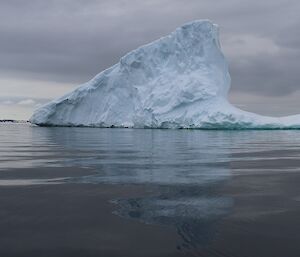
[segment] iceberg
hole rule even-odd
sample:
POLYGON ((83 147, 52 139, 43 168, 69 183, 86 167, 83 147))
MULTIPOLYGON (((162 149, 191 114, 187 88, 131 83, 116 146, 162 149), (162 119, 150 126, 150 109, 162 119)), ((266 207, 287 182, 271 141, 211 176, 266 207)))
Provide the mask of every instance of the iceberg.
POLYGON ((100 73, 90 81, 80 86, 72 92, 43 106, 36 110, 30 120, 34 124, 45 126, 76 126, 109 127, 154 128, 187 128, 210 129, 300 129, 300 115, 296 115, 278 118, 272 117, 267 117, 241 110, 229 103, 228 97, 231 81, 227 63, 220 46, 218 26, 207 20, 198 20, 186 24, 178 28, 174 32, 151 43, 140 47, 121 58, 118 63, 100 73))

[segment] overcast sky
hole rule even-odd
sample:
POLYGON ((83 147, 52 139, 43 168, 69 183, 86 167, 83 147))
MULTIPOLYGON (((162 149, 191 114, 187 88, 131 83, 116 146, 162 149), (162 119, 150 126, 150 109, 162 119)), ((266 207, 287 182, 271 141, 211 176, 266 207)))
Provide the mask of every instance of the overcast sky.
POLYGON ((231 101, 243 109, 276 116, 288 114, 300 113, 300 1, 292 0, 134 0, 0 0, 0 118, 18 118, 27 119, 34 108, 47 101, 61 95, 88 80, 101 71, 115 63, 127 52, 169 33, 184 23, 196 19, 209 19, 220 26, 220 35, 223 51, 229 63, 232 80, 231 101))

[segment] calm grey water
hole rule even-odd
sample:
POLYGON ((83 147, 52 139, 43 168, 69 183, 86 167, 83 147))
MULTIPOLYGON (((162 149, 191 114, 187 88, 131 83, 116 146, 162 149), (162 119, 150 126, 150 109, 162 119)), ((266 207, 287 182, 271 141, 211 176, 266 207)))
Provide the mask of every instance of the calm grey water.
MULTIPOLYGON (((174 246, 174 253, 185 256, 300 256, 299 236, 300 192, 299 188, 300 176, 300 131, 216 131, 182 130, 105 129, 87 128, 50 128, 31 126, 27 124, 2 124, 0 128, 0 188, 39 187, 46 188, 55 184, 109 185, 117 186, 122 185, 136 186, 145 189, 145 193, 131 197, 125 197, 121 194, 106 200, 115 205, 114 215, 148 226, 156 226, 173 229, 180 238, 180 242, 174 246)), ((134 254, 123 252, 123 256, 134 256, 134 254)), ((3 251, 9 256, 10 248, 3 251)), ((0 211, 5 212, 5 207, 1 206, 0 211)), ((149 243, 149 247, 160 247, 149 243)), ((91 253, 85 256, 95 256, 91 253)))

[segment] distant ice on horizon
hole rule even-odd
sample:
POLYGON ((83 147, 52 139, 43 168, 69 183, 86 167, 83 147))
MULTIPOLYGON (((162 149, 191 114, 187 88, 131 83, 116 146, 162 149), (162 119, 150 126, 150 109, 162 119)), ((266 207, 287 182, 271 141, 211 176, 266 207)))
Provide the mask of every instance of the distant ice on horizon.
POLYGON ((46 126, 82 126, 107 127, 158 128, 188 128, 211 129, 300 129, 300 115, 295 115, 277 118, 264 116, 240 110, 229 103, 228 97, 231 81, 227 63, 220 47, 218 26, 207 20, 198 20, 186 24, 178 28, 174 32, 151 43, 143 46, 129 53, 120 59, 119 63, 100 73, 90 81, 82 85, 72 92, 43 106, 36 110, 30 120, 34 124, 46 126))

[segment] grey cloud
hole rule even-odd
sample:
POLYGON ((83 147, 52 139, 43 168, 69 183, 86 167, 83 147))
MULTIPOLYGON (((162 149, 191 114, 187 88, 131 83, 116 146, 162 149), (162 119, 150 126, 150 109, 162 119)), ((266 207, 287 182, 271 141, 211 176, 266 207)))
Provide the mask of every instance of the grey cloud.
POLYGON ((42 103, 46 103, 51 99, 43 98, 35 98, 19 97, 1 96, 0 99, 0 104, 14 104, 23 103, 27 104, 31 102, 31 104, 35 103, 39 103, 44 104, 42 103))
POLYGON ((300 57, 300 50, 281 50, 276 54, 262 54, 257 56, 244 58, 237 60, 233 59, 230 63, 230 67, 231 73, 235 75, 232 77, 232 90, 249 92, 253 92, 257 94, 277 96, 290 94, 300 89, 299 63, 300 57))

